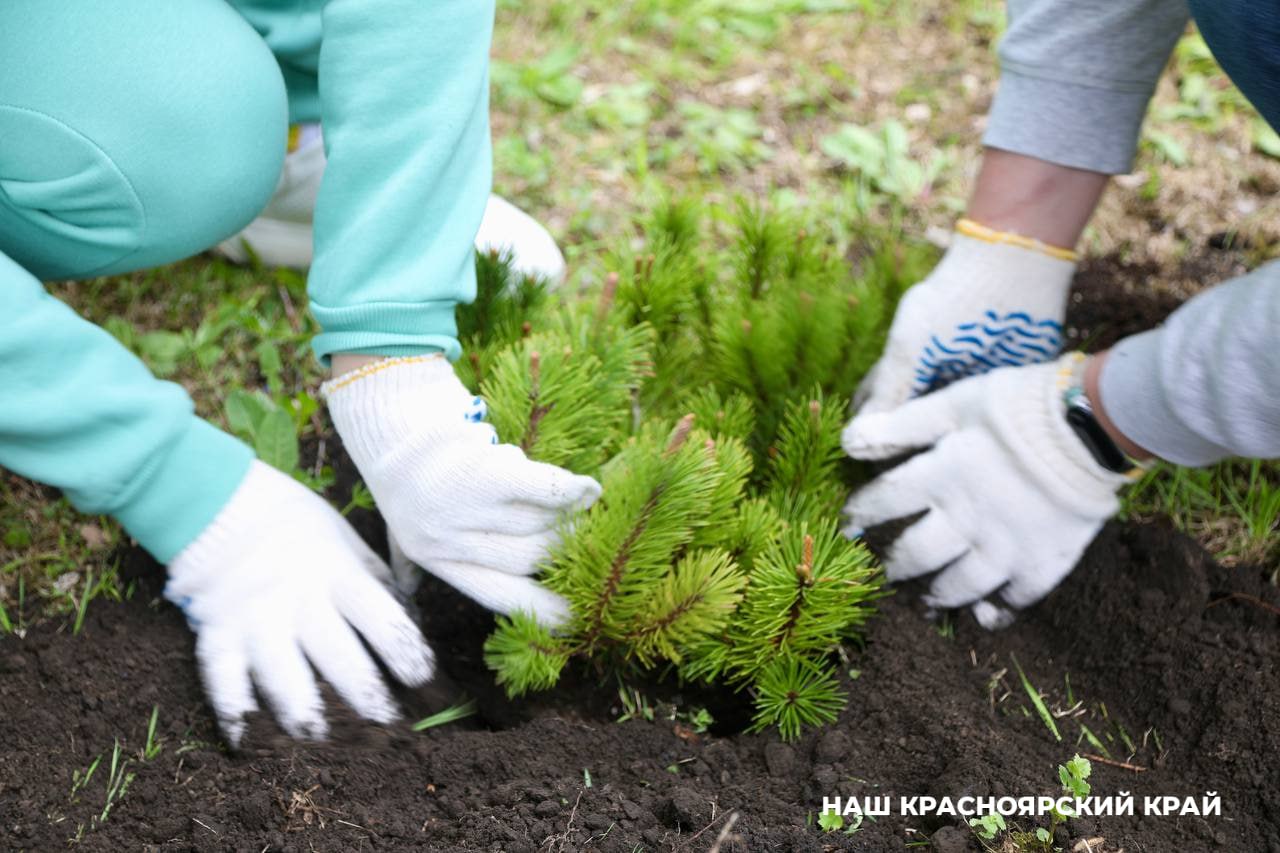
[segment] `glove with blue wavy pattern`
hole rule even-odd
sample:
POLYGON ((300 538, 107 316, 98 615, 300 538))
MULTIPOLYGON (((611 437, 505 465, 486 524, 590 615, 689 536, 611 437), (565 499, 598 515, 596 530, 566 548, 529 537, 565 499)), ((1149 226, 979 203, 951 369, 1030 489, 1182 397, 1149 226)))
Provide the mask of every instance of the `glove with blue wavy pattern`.
POLYGON ((1061 345, 1062 323, 1076 258, 1076 253, 1012 234, 994 231, 969 220, 958 222, 951 246, 931 274, 904 294, 891 326, 885 351, 859 387, 853 403, 860 414, 892 410, 910 399, 964 377, 1002 367, 1044 362, 1056 358, 1061 345))

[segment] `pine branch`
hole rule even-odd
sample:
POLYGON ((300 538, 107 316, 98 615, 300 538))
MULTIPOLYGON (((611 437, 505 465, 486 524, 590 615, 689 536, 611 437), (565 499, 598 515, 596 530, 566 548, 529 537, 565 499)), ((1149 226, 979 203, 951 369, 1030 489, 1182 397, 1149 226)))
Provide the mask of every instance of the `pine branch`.
POLYGON ((807 592, 814 585, 813 568, 813 551, 814 541, 812 536, 806 534, 803 539, 801 562, 796 567, 796 594, 788 611, 786 621, 778 632, 771 637, 772 644, 780 649, 790 637, 803 612, 807 592))
POLYGON ((708 502, 720 479, 713 456, 701 444, 691 441, 693 418, 687 415, 664 438, 652 433, 631 446, 603 471, 604 499, 582 520, 575 534, 557 556, 547 576, 548 586, 566 596, 581 616, 580 633, 586 645, 595 647, 603 640, 617 640, 626 636, 641 615, 654 604, 649 587, 668 573, 678 551, 689 542, 708 511, 708 502))
POLYGON ((741 591, 746 581, 728 553, 717 549, 709 549, 684 556, 661 582, 655 592, 656 608, 624 638, 635 657, 645 666, 652 666, 659 657, 680 664, 683 651, 706 637, 715 635, 724 628, 741 598, 741 591))
POLYGON ((835 516, 849 489, 839 476, 839 465, 846 458, 839 440, 846 416, 843 407, 827 403, 820 390, 815 388, 808 399, 800 398, 788 404, 769 456, 764 485, 765 494, 788 517, 798 521, 818 521, 835 516))
POLYGON ((754 408, 749 398, 737 391, 723 396, 716 388, 704 386, 694 389, 685 399, 682 405, 695 416, 698 425, 709 432, 717 441, 726 438, 735 438, 745 443, 751 439, 755 428, 754 408))
POLYGON ((530 388, 528 393, 531 405, 524 434, 518 445, 527 453, 531 453, 537 441, 539 424, 554 407, 554 403, 544 405, 539 402, 540 390, 541 356, 539 352, 535 350, 529 354, 529 368, 530 388))
POLYGON ((509 697, 514 697, 530 691, 548 689, 556 683, 573 650, 572 643, 554 636, 531 616, 518 611, 509 617, 497 616, 497 628, 486 640, 484 647, 484 660, 489 667, 497 672, 497 683, 504 686, 509 697))
POLYGON ((757 731, 771 725, 777 725, 783 740, 796 738, 804 726, 815 726, 834 722, 847 701, 830 669, 818 665, 809 660, 796 657, 786 657, 775 660, 763 669, 755 684, 757 710, 753 720, 752 730, 757 731))
POLYGON ((803 524, 787 532, 755 561, 746 595, 734 618, 731 634, 735 642, 731 665, 741 674, 749 675, 769 661, 783 655, 802 656, 825 654, 837 646, 847 623, 864 617, 859 613, 879 594, 880 579, 871 556, 860 543, 850 542, 838 533, 834 519, 815 525, 803 524))

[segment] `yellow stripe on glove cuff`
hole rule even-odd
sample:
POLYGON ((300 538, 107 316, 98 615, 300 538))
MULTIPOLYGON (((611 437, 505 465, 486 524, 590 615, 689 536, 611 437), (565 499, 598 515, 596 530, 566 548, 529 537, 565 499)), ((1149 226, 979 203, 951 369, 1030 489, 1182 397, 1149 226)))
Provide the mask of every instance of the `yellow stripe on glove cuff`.
POLYGON ((1072 250, 1047 244, 1035 239, 1014 233, 995 230, 970 219, 962 218, 956 223, 955 231, 960 234, 989 243, 1010 245, 1038 252, 1054 258, 1075 263, 1079 258, 1078 253, 1072 250))
POLYGON ((422 363, 443 358, 442 354, 434 353, 429 355, 393 357, 380 360, 355 369, 334 378, 322 384, 321 389, 322 395, 327 398, 335 392, 353 384, 360 380, 390 368, 408 364, 422 363))

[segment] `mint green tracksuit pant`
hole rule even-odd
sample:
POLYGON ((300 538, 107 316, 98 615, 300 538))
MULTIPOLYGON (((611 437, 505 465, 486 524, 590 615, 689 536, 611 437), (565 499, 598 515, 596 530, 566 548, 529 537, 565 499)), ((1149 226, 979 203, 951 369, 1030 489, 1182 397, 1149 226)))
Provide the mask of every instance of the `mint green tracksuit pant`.
POLYGON ((309 280, 310 306, 322 329, 314 344, 321 359, 335 352, 402 354, 439 350, 458 355, 453 307, 474 295, 473 241, 490 188, 487 69, 494 0, 9 0, 0 3, 0 467, 62 490, 82 512, 113 515, 156 558, 166 563, 205 528, 240 484, 252 457, 248 447, 196 417, 182 387, 158 380, 109 334, 74 313, 41 283, 110 274, 164 264, 196 253, 237 232, 265 206, 281 170, 289 121, 323 121, 329 163, 316 208, 314 261, 309 280))

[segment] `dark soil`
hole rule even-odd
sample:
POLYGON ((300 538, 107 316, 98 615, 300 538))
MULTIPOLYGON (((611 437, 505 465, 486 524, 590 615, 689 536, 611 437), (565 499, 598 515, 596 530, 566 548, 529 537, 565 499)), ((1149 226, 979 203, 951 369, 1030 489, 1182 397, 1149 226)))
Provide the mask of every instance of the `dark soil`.
MULTIPOLYGON (((417 734, 405 724, 382 729, 353 720, 330 695, 335 735, 322 745, 290 742, 260 715, 239 755, 222 750, 196 676, 191 635, 177 611, 160 599, 162 571, 135 552, 124 553, 123 573, 137 582, 130 601, 92 604, 82 634, 48 623, 0 641, 0 714, 8 739, 0 758, 0 850, 63 850, 82 826, 84 850, 672 850, 901 850, 913 842, 932 850, 980 849, 956 818, 880 818, 852 834, 823 834, 812 822, 826 795, 1020 796, 1055 793, 1058 763, 1096 748, 1078 739, 1085 724, 1114 758, 1146 769, 1141 773, 1094 761, 1094 794, 1222 796, 1221 817, 1081 817, 1058 840, 1068 850, 1083 837, 1098 851, 1280 851, 1280 594, 1260 568, 1223 569, 1192 542, 1161 523, 1106 528, 1065 584, 1004 632, 986 634, 964 613, 930 624, 908 588, 886 600, 861 649, 847 649, 850 701, 838 724, 784 745, 774 733, 743 734, 747 699, 733 694, 686 692, 667 684, 639 685, 659 709, 654 719, 621 722, 617 681, 579 671, 554 691, 512 703, 502 698, 480 658, 491 618, 441 585, 428 583, 417 597, 424 627, 450 677, 432 695, 406 697, 411 720, 466 692, 478 699, 478 716, 417 734), (134 779, 105 822, 92 823, 103 807, 112 747, 118 739, 134 779), (1060 743, 1037 717, 1014 671, 1015 657, 1059 716, 1060 743), (686 709, 708 706, 718 722, 701 735, 664 713, 670 701, 686 709), (139 757, 155 705, 162 750, 149 762, 139 757), (84 771, 99 754, 105 758, 87 785, 72 797, 73 771, 84 771)), ((1123 278, 1126 268, 1094 266, 1076 310, 1090 304, 1105 323, 1074 321, 1098 343, 1152 324, 1173 306, 1110 304, 1090 281, 1123 278)), ((376 543, 376 520, 366 515, 359 524, 376 543)))

